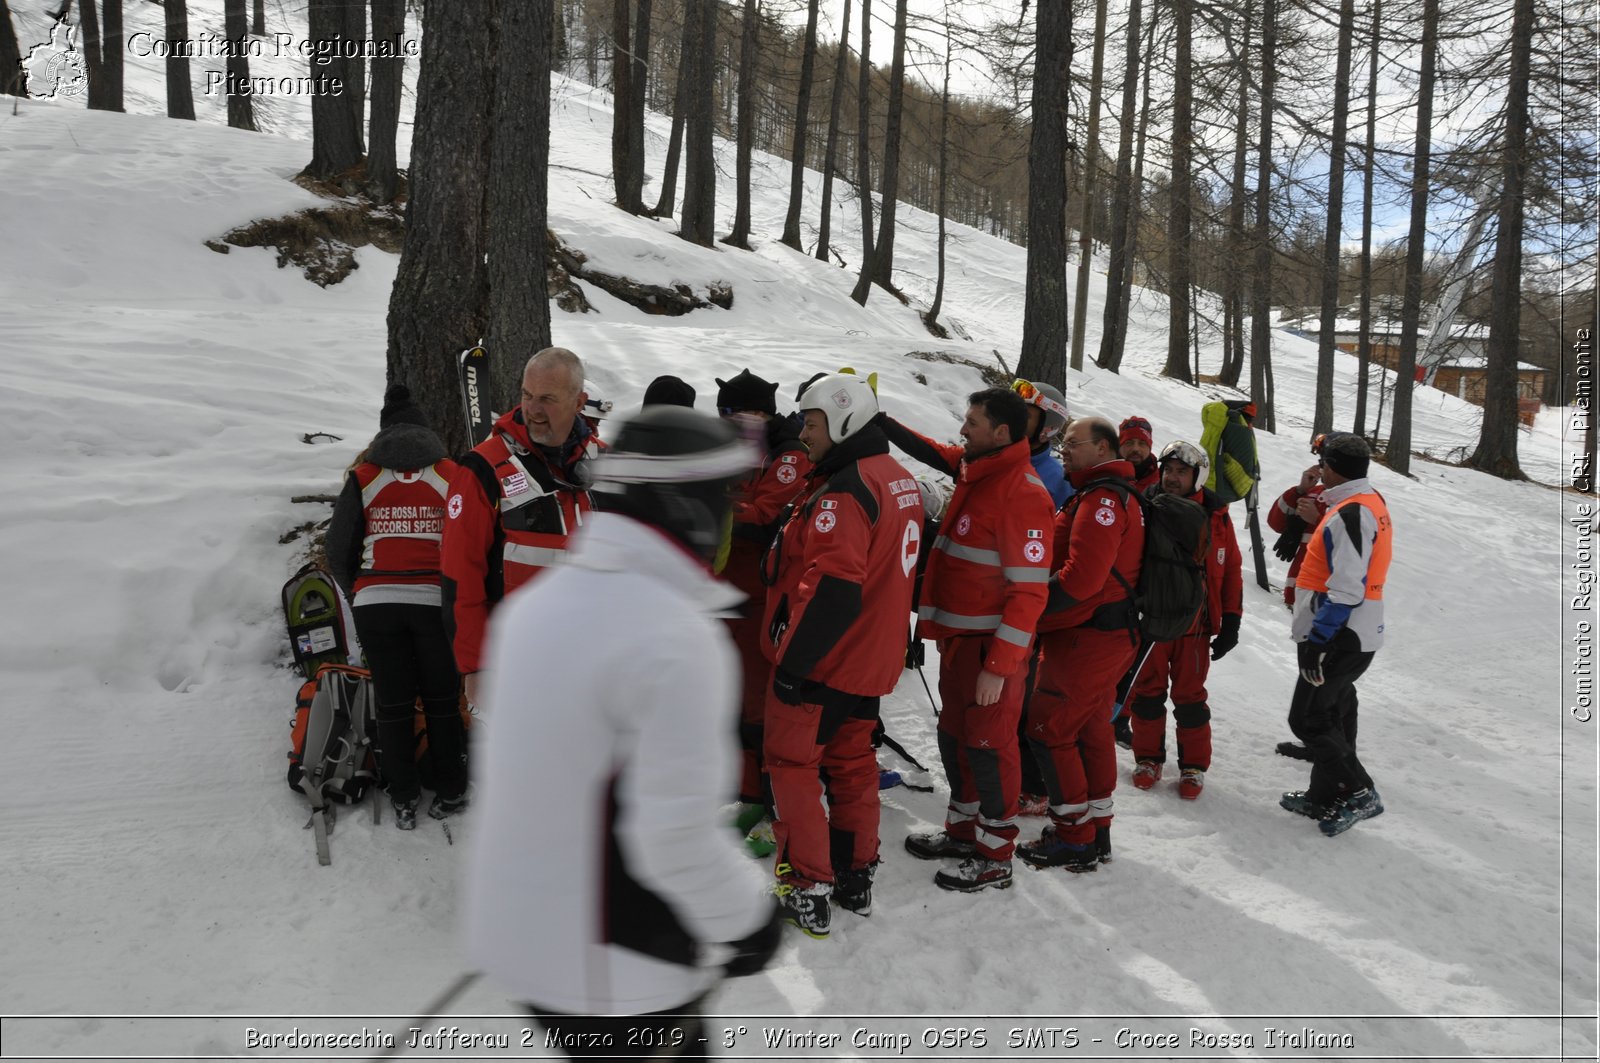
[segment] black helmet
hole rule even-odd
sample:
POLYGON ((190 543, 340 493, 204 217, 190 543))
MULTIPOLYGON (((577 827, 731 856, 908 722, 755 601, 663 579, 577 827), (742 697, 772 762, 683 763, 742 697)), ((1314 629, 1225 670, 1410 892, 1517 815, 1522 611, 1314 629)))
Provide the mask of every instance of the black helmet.
POLYGON ((715 558, 722 541, 730 501, 729 487, 760 462, 756 448, 731 425, 719 419, 679 406, 658 405, 645 408, 625 422, 612 445, 594 463, 594 495, 597 508, 625 515, 666 532, 708 562, 715 558))

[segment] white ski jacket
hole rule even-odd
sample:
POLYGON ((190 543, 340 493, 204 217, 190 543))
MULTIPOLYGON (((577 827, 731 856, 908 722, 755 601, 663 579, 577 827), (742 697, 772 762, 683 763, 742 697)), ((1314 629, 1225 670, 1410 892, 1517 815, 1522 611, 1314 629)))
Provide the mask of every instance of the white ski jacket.
POLYGON ((477 788, 465 897, 468 960, 502 984, 514 999, 559 1012, 622 1015, 669 1009, 691 1002, 716 982, 726 951, 715 947, 756 931, 771 915, 763 877, 724 821, 721 808, 735 792, 738 660, 719 614, 741 599, 657 530, 617 514, 598 514, 572 539, 568 561, 509 597, 491 620, 484 727, 474 729, 477 788))

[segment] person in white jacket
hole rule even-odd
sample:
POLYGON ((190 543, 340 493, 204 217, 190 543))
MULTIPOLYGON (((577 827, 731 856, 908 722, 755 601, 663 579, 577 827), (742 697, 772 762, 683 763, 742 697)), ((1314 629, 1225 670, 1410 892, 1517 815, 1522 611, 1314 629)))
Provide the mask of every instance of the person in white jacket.
POLYGON ((757 456, 732 427, 691 410, 661 405, 629 419, 595 470, 598 511, 573 537, 567 562, 511 596, 492 621, 476 832, 468 859, 466 930, 469 959, 524 1004, 570 1054, 652 1059, 651 1049, 681 1059, 710 1054, 698 1015, 704 997, 724 976, 754 973, 764 966, 781 939, 777 905, 719 812, 735 789, 738 659, 720 618, 742 595, 714 579, 710 568, 730 506, 727 486, 754 466, 757 456))

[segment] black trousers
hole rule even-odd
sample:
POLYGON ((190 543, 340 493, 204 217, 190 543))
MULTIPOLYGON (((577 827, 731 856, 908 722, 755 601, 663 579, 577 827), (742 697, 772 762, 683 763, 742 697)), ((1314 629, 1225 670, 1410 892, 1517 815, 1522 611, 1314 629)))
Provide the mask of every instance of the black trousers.
POLYGON ((680 1060, 704 1060, 713 1058, 700 1011, 701 1000, 696 999, 678 1008, 632 1016, 585 1016, 549 1011, 530 1004, 525 1006, 569 1058, 605 1058, 619 1061, 680 1060))
POLYGON ((398 802, 417 799, 422 785, 416 758, 415 705, 420 698, 426 718, 429 757, 434 777, 430 780, 442 797, 458 797, 466 788, 466 737, 459 711, 460 681, 440 606, 384 603, 357 606, 353 611, 357 631, 372 675, 377 704, 379 769, 391 798, 398 802))
POLYGON ((1355 683, 1371 664, 1375 653, 1333 648, 1322 661, 1323 684, 1316 687, 1299 678, 1293 695, 1288 720, 1291 730, 1307 748, 1312 758, 1311 780, 1307 790, 1307 799, 1322 806, 1343 794, 1372 786, 1372 781, 1356 754, 1358 699, 1355 683))

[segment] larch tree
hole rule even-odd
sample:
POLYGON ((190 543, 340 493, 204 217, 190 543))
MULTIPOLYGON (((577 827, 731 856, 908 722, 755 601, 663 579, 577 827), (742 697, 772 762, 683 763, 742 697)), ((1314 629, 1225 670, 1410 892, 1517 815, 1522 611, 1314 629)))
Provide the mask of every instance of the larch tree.
POLYGON ((1118 116, 1119 140, 1111 207, 1109 261, 1104 301, 1101 346, 1096 362, 1099 367, 1117 373, 1123 354, 1122 308, 1127 298, 1124 264, 1130 256, 1128 247, 1129 223, 1136 194, 1133 176, 1133 150, 1140 51, 1140 26, 1143 0, 1129 0, 1121 108, 1118 116))
MULTIPOLYGON (((313 157, 303 172, 308 176, 327 181, 359 165, 362 155, 358 110, 351 107, 344 94, 320 92, 311 96, 313 157)), ((336 52, 348 27, 348 17, 345 7, 346 0, 308 0, 308 37, 313 46, 313 55, 309 61, 311 76, 345 79, 349 72, 349 62, 336 52), (335 50, 334 57, 326 62, 315 52, 324 47, 335 50)))
POLYGON ((374 41, 391 44, 395 50, 391 57, 373 59, 371 66, 371 100, 366 173, 368 194, 377 204, 392 203, 398 192, 397 143, 398 125, 403 86, 404 56, 400 49, 404 32, 405 0, 372 0, 371 22, 374 41))
POLYGON ((801 218, 808 132, 816 55, 818 17, 820 0, 809 0, 796 105, 791 157, 790 191, 784 227, 779 241, 797 251, 803 251, 800 224, 801 218))
POLYGON ((189 40, 187 0, 166 0, 164 7, 166 39, 169 55, 164 59, 168 117, 183 120, 195 120, 191 78, 190 59, 180 44, 189 40))
POLYGON ((732 230, 721 242, 748 251, 751 225, 751 200, 750 175, 756 123, 756 72, 758 3, 754 0, 744 0, 737 88, 736 162, 735 167, 736 199, 735 218, 732 230))
POLYGON ((1333 429, 1333 377, 1337 320, 1340 307, 1340 268, 1343 226, 1343 208, 1349 102, 1349 86, 1354 37, 1355 0, 1340 0, 1336 66, 1327 191, 1326 224, 1322 261, 1322 280, 1320 298, 1320 318, 1313 420, 1313 434, 1322 434, 1333 429))
POLYGON ((1071 4, 1044 2, 1037 4, 1032 97, 1032 117, 1028 164, 1028 233, 1023 334, 1017 369, 1018 375, 1033 382, 1049 383, 1065 391, 1067 328, 1066 281, 1066 160, 1067 152, 1066 107, 1072 50, 1071 4))
POLYGON ((1192 162, 1193 158, 1193 73, 1191 41, 1194 25, 1193 0, 1173 0, 1175 42, 1170 183, 1171 202, 1168 219, 1168 356, 1161 375, 1193 384, 1188 357, 1193 276, 1191 258, 1193 186, 1192 162))
POLYGON ((1412 165, 1411 210, 1406 259, 1400 347, 1389 439, 1385 452, 1388 466, 1395 471, 1409 476, 1414 380, 1423 297, 1425 241, 1428 233, 1433 112, 1438 57, 1439 0, 1424 0, 1421 64, 1417 94, 1415 141, 1412 165))
MULTIPOLYGON (((485 211, 495 85, 494 8, 491 0, 453 0, 449 3, 430 3, 425 6, 403 247, 388 307, 388 382, 406 384, 453 455, 472 446, 461 414, 456 359, 459 352, 485 338, 488 315, 487 229, 485 211)), ((516 393, 493 393, 487 396, 492 410, 507 410, 516 393)), ((532 352, 496 351, 496 361, 532 352)))
POLYGON ((717 177, 714 152, 716 119, 714 88, 715 39, 717 0, 689 0, 686 23, 694 28, 686 31, 686 46, 691 57, 686 70, 688 83, 685 122, 685 165, 683 206, 678 235, 688 242, 708 247, 714 243, 716 181, 717 177))
POLYGON ((1271 238, 1271 209, 1273 182, 1273 142, 1278 30, 1277 0, 1263 0, 1261 12, 1260 76, 1258 133, 1256 145, 1257 170, 1251 302, 1250 398, 1257 408, 1256 424, 1270 432, 1276 429, 1270 381, 1273 279, 1273 248, 1271 238))
POLYGON ((664 161, 662 182, 656 205, 650 213, 656 217, 669 217, 675 212, 677 179, 690 94, 688 72, 693 56, 696 25, 691 17, 688 5, 696 4, 699 0, 685 0, 685 16, 682 24, 678 66, 676 74, 671 126, 667 153, 664 161))
MULTIPOLYGON (((248 18, 244 0, 224 0, 224 33, 230 45, 225 64, 226 82, 232 86, 248 85, 250 78, 248 51, 248 18)), ((243 91, 229 91, 227 95, 227 113, 229 127, 253 131, 257 130, 254 114, 253 96, 243 91)), ((95 0, 86 0, 85 9, 91 8, 95 0)))
POLYGON ((833 195, 832 190, 837 157, 842 103, 845 92, 852 0, 844 0, 844 5, 831 92, 830 111, 822 170, 823 180, 820 199, 818 239, 815 254, 820 261, 828 262, 830 250, 830 225, 833 195))
POLYGON ((1354 434, 1366 436, 1367 402, 1371 364, 1371 349, 1373 274, 1372 244, 1373 232, 1376 138, 1382 18, 1382 0, 1374 0, 1372 7, 1372 23, 1366 96, 1366 119, 1362 166, 1363 182, 1362 231, 1359 269, 1359 298, 1358 380, 1353 427, 1354 434))
POLYGON ((881 173, 881 203, 878 234, 871 258, 872 267, 870 277, 864 270, 856 285, 861 294, 857 301, 864 303, 866 296, 865 284, 874 283, 890 293, 896 291, 892 281, 902 139, 902 124, 905 94, 905 58, 908 11, 908 0, 897 0, 893 32, 892 57, 883 146, 883 161, 881 173))
MULTIPOLYGON (((873 216, 871 192, 871 156, 870 93, 872 69, 870 58, 871 0, 861 0, 861 41, 858 85, 856 145, 857 157, 857 193, 862 214, 861 237, 862 249, 861 274, 862 278, 869 278, 874 250, 873 216)), ((861 305, 865 305, 867 297, 866 286, 859 279, 850 297, 861 305)))

